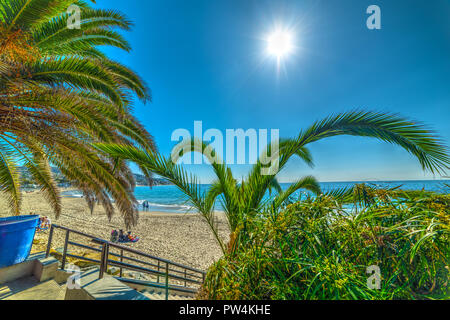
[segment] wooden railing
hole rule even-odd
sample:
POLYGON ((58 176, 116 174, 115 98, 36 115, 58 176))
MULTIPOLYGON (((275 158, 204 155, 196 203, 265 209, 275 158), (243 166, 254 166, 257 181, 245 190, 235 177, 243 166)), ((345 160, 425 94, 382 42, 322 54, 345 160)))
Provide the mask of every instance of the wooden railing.
POLYGON ((49 237, 47 246, 46 255, 48 257, 50 253, 55 228, 66 231, 61 264, 61 269, 64 270, 67 262, 67 257, 71 257, 100 265, 99 272, 99 279, 103 277, 109 266, 113 266, 119 268, 119 276, 114 277, 125 283, 135 283, 135 280, 125 277, 123 270, 131 270, 150 275, 156 277, 156 282, 147 281, 139 283, 142 285, 166 290, 165 291, 165 298, 168 299, 170 290, 193 294, 197 292, 199 287, 203 282, 205 278, 205 272, 191 267, 168 260, 153 256, 129 247, 121 245, 78 231, 61 226, 53 224, 50 229, 49 237), (69 253, 68 248, 69 245, 100 253, 100 260, 98 260, 69 253), (75 242, 70 240, 70 234, 74 234, 84 237, 101 248, 91 246, 75 242), (110 257, 117 257, 119 261, 110 259, 110 257), (120 251, 117 254, 111 251, 115 249, 120 251), (124 260, 131 261, 138 264, 124 262, 124 260), (135 257, 127 255, 132 253, 135 257), (177 284, 170 283, 171 280, 177 284), (164 278, 164 282, 159 281, 164 278), (143 261, 147 259, 151 261, 143 261))

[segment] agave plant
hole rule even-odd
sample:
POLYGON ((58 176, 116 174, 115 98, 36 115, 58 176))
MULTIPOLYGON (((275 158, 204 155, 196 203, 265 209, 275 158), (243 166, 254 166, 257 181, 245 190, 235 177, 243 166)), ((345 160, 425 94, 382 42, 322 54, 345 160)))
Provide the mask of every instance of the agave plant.
MULTIPOLYGON (((189 199, 191 203, 206 220, 224 253, 230 251, 238 237, 245 235, 246 224, 250 222, 254 217, 269 208, 271 212, 280 209, 285 200, 300 188, 308 189, 316 193, 320 193, 319 185, 313 177, 305 177, 292 184, 287 190, 281 191, 276 179, 278 171, 268 175, 261 175, 262 162, 258 160, 248 175, 242 182, 238 182, 233 176, 230 168, 218 161, 213 161, 211 165, 217 178, 208 191, 202 191, 196 177, 187 173, 182 166, 174 163, 171 158, 167 158, 149 150, 143 150, 130 146, 114 144, 100 144, 95 147, 113 156, 133 161, 148 170, 166 178, 178 187, 189 199), (221 200, 231 232, 230 241, 227 247, 219 235, 218 226, 216 222, 214 207, 217 198, 221 200), (280 192, 268 202, 264 200, 264 196, 272 187, 280 192)), ((335 115, 316 122, 293 139, 287 139, 280 141, 279 150, 279 170, 281 170, 292 157, 297 156, 309 165, 313 164, 311 155, 306 146, 311 143, 329 137, 343 135, 349 135, 371 137, 382 141, 399 145, 418 159, 423 169, 438 173, 448 170, 450 159, 445 148, 439 139, 422 126, 395 115, 373 112, 354 111, 335 115)), ((216 154, 210 150, 204 152, 210 146, 204 143, 200 144, 195 141, 191 141, 187 143, 192 146, 201 145, 200 149, 190 148, 191 151, 200 151, 207 155, 216 154)), ((270 145, 264 154, 270 151, 270 145)))
MULTIPOLYGON (((128 51, 131 47, 116 29, 129 30, 132 23, 118 11, 94 9, 83 1, 65 0, 2 0, 0 4, 0 189, 7 195, 13 214, 19 214, 21 199, 18 165, 23 165, 27 168, 58 216, 61 211, 60 195, 50 171, 50 165, 58 167, 64 176, 84 192, 86 199, 92 211, 95 201, 101 202, 109 217, 115 212, 109 196, 113 198, 127 225, 136 222, 136 201, 133 195, 134 181, 133 174, 123 160, 105 155, 92 147, 93 142, 117 143, 127 145, 136 145, 145 150, 155 150, 153 138, 130 112, 134 94, 144 102, 151 100, 150 91, 141 78, 126 66, 110 59, 99 50, 98 46, 112 46, 128 51), (67 10, 72 5, 77 5, 81 12, 79 29, 73 29, 67 21, 71 18, 67 10)), ((151 173, 142 167, 143 172, 151 179, 151 173)))

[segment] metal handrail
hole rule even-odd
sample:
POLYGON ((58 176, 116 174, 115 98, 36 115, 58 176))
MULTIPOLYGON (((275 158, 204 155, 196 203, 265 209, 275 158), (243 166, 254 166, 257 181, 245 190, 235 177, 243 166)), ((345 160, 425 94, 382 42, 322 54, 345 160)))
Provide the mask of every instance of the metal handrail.
MULTIPOLYGON (((150 255, 138 250, 116 244, 106 240, 90 235, 83 232, 72 229, 54 224, 50 227, 53 227, 64 230, 84 236, 92 239, 92 241, 101 244, 105 242, 108 242, 110 246, 125 250, 136 254, 144 256, 148 258, 156 260, 176 266, 199 273, 205 273, 204 271, 178 263, 162 258, 150 255)), ((51 239, 49 236, 49 243, 51 239)))
MULTIPOLYGON (((119 262, 112 260, 108 260, 108 264, 112 266, 120 267, 146 273, 157 275, 165 275, 165 272, 158 271, 149 269, 147 268, 134 265, 121 262, 119 262)), ((173 275, 169 275, 169 277, 178 280, 192 282, 190 283, 202 284, 202 282, 197 280, 186 278, 179 276, 173 275)))
MULTIPOLYGON (((123 256, 123 249, 121 249, 122 254, 119 254, 111 252, 108 254, 116 257, 121 258, 121 260, 125 259, 140 263, 146 265, 158 268, 160 268, 161 267, 157 265, 149 262, 139 260, 131 257, 123 256)), ((85 245, 78 243, 70 241, 67 244, 76 246, 101 253, 103 251, 102 250, 85 245)), ((185 276, 188 275, 197 278, 201 278, 203 277, 193 273, 187 273, 186 270, 182 271, 174 269, 169 268, 169 271, 175 272, 184 274, 185 276)), ((67 256, 72 256, 68 254, 67 252, 67 256)), ((84 257, 79 257, 82 258, 84 257)))
MULTIPOLYGON (((75 230, 65 227, 53 224, 51 226, 46 253, 46 257, 49 257, 53 237, 54 229, 57 228, 66 231, 61 267, 64 271, 67 257, 71 257, 100 264, 99 278, 103 277, 109 266, 116 266, 120 268, 120 275, 119 279, 124 279, 122 276, 122 269, 129 269, 158 276, 156 285, 161 288, 160 276, 165 277, 165 282, 163 286, 166 292, 166 299, 168 299, 169 293, 169 289, 173 289, 169 284, 169 278, 184 282, 184 287, 188 288, 187 283, 202 284, 205 278, 206 272, 168 260, 150 255, 135 249, 113 243, 109 241, 75 230), (72 245, 95 251, 101 253, 101 259, 97 260, 68 253, 67 251, 68 245, 72 245), (93 242, 101 245, 102 249, 95 248, 75 242, 69 241, 70 233, 74 233, 89 238, 93 242), (158 265, 122 255, 124 251, 140 256, 158 261, 158 265), (148 266, 157 267, 157 270, 155 270, 123 262, 123 259, 134 261, 148 266), (110 248, 120 249, 121 255, 110 252, 110 248), (110 255, 120 258, 120 262, 108 259, 110 255), (183 269, 184 271, 169 268, 169 265, 183 269), (170 273, 170 272, 183 273, 184 277, 170 273), (203 280, 201 281, 187 277, 188 276, 203 280), (200 275, 193 274, 192 272, 200 274, 200 275), (188 274, 187 270, 191 271, 188 274)), ((148 286, 152 286, 149 281, 148 286)))
POLYGON ((114 243, 101 239, 96 238, 92 240, 92 241, 100 244, 104 242, 108 242, 109 246, 128 251, 129 252, 146 257, 152 259, 175 266, 192 271, 200 273, 204 273, 203 271, 171 261, 166 259, 153 256, 145 253, 141 251, 124 246, 114 243))

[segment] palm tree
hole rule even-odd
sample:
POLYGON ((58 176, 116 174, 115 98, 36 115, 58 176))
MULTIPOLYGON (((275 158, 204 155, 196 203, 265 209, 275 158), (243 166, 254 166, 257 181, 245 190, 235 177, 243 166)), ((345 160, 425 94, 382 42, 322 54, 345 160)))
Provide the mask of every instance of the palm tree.
MULTIPOLYGON (((297 156, 309 165, 313 164, 311 155, 306 146, 311 143, 328 137, 347 135, 371 137, 386 142, 399 145, 418 159, 423 169, 435 173, 441 173, 449 169, 450 159, 445 148, 439 139, 424 127, 395 115, 372 112, 355 111, 331 116, 316 122, 293 139, 287 139, 280 141, 279 150, 279 171, 269 175, 261 175, 262 162, 258 161, 244 180, 240 183, 234 178, 230 168, 223 164, 214 156, 216 152, 204 152, 208 145, 197 141, 189 141, 190 151, 203 152, 206 156, 210 154, 211 165, 217 178, 208 191, 202 191, 197 178, 184 170, 182 166, 176 164, 170 159, 150 150, 143 150, 130 146, 114 144, 99 144, 95 147, 113 156, 133 161, 142 167, 167 179, 177 186, 189 199, 191 203, 205 219, 213 233, 224 253, 232 251, 237 237, 245 236, 246 225, 257 215, 265 211, 273 212, 279 210, 284 202, 295 192, 302 188, 310 190, 316 193, 320 193, 320 189, 316 180, 312 177, 305 177, 292 184, 287 190, 282 191, 276 180, 277 173, 281 170, 292 157, 297 156), (224 209, 231 232, 230 241, 227 247, 219 235, 218 226, 214 210, 214 205, 218 196, 224 209), (272 188, 278 189, 278 195, 268 202, 264 200, 264 195, 272 188)), ((178 149, 183 150, 185 146, 181 145, 178 149)), ((270 153, 270 145, 266 151, 270 153)))
MULTIPOLYGON (((130 45, 115 29, 130 30, 131 22, 117 11, 93 9, 83 1, 63 0, 2 0, 0 4, 0 190, 7 195, 12 212, 19 215, 21 199, 18 166, 24 164, 59 217, 61 209, 60 195, 50 171, 50 164, 58 167, 64 176, 82 190, 92 211, 95 201, 101 202, 110 218, 115 211, 109 196, 113 198, 127 225, 136 223, 136 201, 133 195, 134 179, 132 172, 123 160, 105 155, 92 147, 93 142, 117 143, 127 145, 136 145, 145 150, 155 150, 153 138, 131 113, 134 94, 144 102, 151 100, 150 90, 139 76, 125 66, 110 59, 99 50, 98 46, 112 46, 129 51, 130 45), (68 23, 69 15, 66 11, 70 5, 77 5, 81 10, 80 29, 71 29, 68 23)), ((143 172, 151 180, 151 173, 143 167, 143 172)))

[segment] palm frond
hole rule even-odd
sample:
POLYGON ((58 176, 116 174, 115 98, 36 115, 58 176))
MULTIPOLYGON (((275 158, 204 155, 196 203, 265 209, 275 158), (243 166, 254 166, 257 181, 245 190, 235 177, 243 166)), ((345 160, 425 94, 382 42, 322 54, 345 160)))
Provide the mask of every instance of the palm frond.
POLYGON ((271 206, 276 209, 279 209, 286 200, 294 193, 300 189, 304 189, 312 192, 317 195, 321 193, 321 189, 319 184, 317 180, 312 176, 306 176, 295 182, 289 186, 287 190, 281 192, 272 200, 271 206))
POLYGON ((6 197, 10 208, 12 213, 19 216, 20 210, 21 199, 20 183, 19 176, 16 164, 7 150, 7 148, 0 148, 0 190, 6 197))
MULTIPOLYGON (((57 166, 65 177, 75 186, 86 192, 89 208, 94 209, 93 200, 103 206, 109 219, 115 211, 110 197, 112 197, 127 226, 137 223, 136 199, 133 194, 134 178, 126 162, 99 152, 90 145, 94 142, 104 142, 139 146, 153 152, 156 148, 153 138, 130 112, 135 95, 144 102, 150 100, 150 90, 142 79, 130 69, 108 58, 98 47, 106 45, 118 47, 128 51, 130 47, 125 38, 114 29, 128 30, 132 23, 118 11, 92 9, 83 1, 57 0, 5 0, 0 3, 0 124, 0 137, 6 142, 0 147, 3 157, 3 190, 10 195, 11 207, 17 212, 20 202, 19 184, 15 174, 15 160, 25 165, 58 217, 61 211, 59 193, 52 178, 49 163, 57 166), (73 3, 81 8, 81 29, 69 29, 67 8, 73 3), (13 154, 6 154, 9 149, 13 150, 13 154)), ((143 168, 145 176, 151 181, 152 172, 143 168)))
POLYGON ((46 200, 54 211, 56 218, 59 218, 62 209, 61 198, 60 193, 53 178, 50 167, 47 160, 43 154, 35 154, 33 160, 34 161, 26 161, 25 166, 34 179, 37 184, 41 187, 40 189, 46 200))

